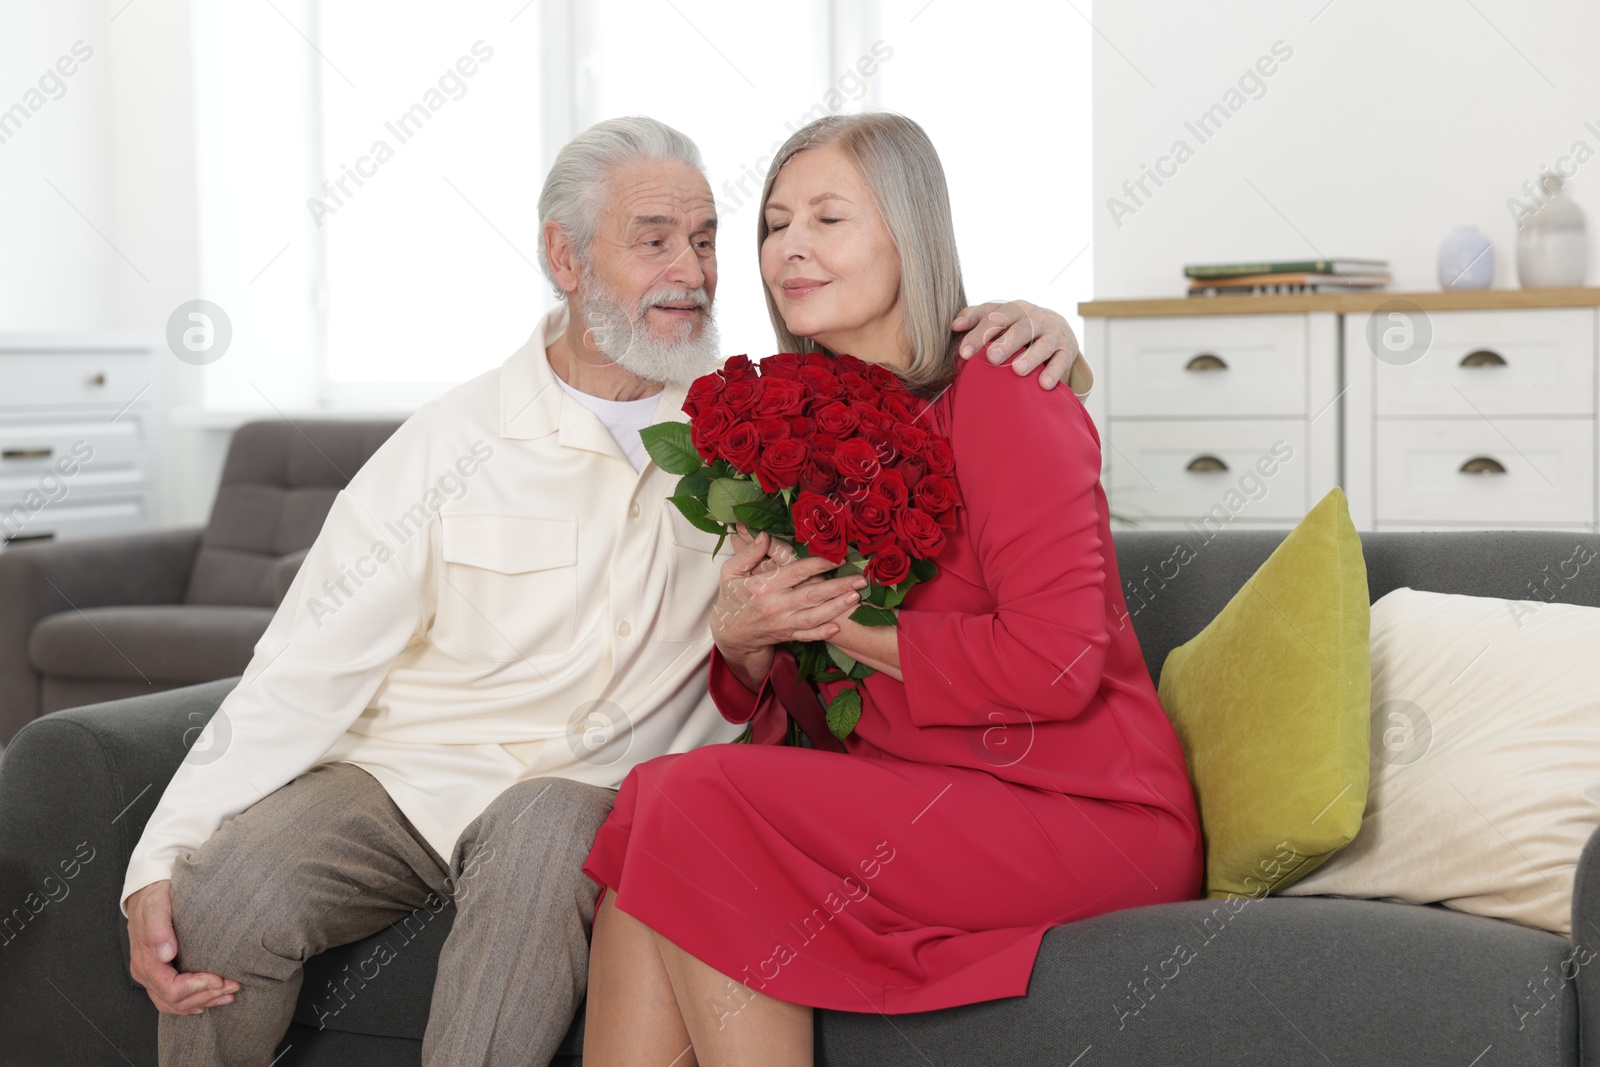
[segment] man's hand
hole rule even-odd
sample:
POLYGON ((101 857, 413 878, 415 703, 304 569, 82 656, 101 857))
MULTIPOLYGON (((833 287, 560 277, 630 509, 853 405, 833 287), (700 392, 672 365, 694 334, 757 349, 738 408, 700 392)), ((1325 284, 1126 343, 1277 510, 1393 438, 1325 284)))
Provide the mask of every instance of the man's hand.
POLYGON ((1067 375, 1069 387, 1080 396, 1087 394, 1093 385, 1093 375, 1080 350, 1078 340, 1063 316, 1025 301, 1014 301, 1004 304, 988 303, 964 309, 952 323, 955 332, 968 331, 958 344, 961 358, 969 358, 993 340, 987 354, 992 363, 1001 363, 1010 355, 1017 354, 1012 368, 1022 376, 1043 365, 1038 381, 1042 388, 1051 389, 1067 375))
POLYGON ((859 603, 858 590, 866 585, 865 577, 854 575, 830 579, 821 577, 839 565, 817 556, 799 560, 791 547, 764 532, 753 538, 741 523, 732 540, 737 552, 724 563, 718 598, 713 608, 711 627, 713 638, 734 673, 754 691, 771 665, 774 645, 788 641, 826 640, 839 630, 835 620, 855 610, 859 603))
POLYGON ((132 977, 144 987, 158 1010, 165 1013, 191 1015, 200 1013, 210 1007, 231 1003, 240 986, 238 982, 207 973, 180 973, 170 964, 177 956, 177 943, 172 924, 171 881, 159 881, 137 891, 127 899, 132 977))

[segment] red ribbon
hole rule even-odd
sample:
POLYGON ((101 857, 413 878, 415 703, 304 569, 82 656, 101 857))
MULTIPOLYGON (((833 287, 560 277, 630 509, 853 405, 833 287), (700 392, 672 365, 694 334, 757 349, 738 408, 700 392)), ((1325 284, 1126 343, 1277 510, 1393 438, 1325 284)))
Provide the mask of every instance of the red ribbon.
POLYGON ((752 721, 751 742, 761 744, 784 744, 788 730, 788 718, 792 716, 810 740, 814 749, 844 753, 848 750, 828 727, 825 712, 818 692, 810 681, 799 679, 797 661, 787 646, 777 646, 767 680, 778 703, 761 702, 752 721))

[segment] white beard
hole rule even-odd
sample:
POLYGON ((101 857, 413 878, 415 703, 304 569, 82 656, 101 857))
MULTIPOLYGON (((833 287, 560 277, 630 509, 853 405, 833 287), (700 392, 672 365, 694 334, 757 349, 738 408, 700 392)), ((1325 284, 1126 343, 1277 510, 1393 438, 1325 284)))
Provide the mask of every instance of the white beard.
POLYGON ((589 342, 614 363, 638 377, 652 381, 685 386, 718 368, 720 340, 705 290, 654 289, 643 296, 633 316, 591 268, 586 268, 579 279, 578 296, 587 323, 589 342), (662 340, 641 324, 648 308, 656 304, 692 302, 707 310, 699 337, 690 336, 695 324, 688 320, 678 325, 674 339, 662 340))

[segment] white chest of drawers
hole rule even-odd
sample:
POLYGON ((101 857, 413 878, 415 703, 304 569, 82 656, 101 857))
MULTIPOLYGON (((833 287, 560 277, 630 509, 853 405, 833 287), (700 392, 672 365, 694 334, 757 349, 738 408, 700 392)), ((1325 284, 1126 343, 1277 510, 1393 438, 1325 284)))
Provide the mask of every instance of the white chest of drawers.
POLYGON ((155 511, 159 454, 158 355, 150 342, 142 337, 101 334, 60 335, 0 334, 0 545, 112 535, 149 528, 155 511))
POLYGON ((1105 483, 1113 511, 1145 528, 1190 528, 1204 533, 1224 526, 1290 526, 1334 485, 1343 486, 1360 529, 1526 528, 1596 530, 1600 514, 1596 353, 1600 353, 1600 289, 1397 294, 1387 293, 1098 302, 1083 305, 1086 350, 1096 369, 1096 386, 1087 403, 1102 435, 1105 483), (1277 462, 1256 463, 1278 442, 1277 462))

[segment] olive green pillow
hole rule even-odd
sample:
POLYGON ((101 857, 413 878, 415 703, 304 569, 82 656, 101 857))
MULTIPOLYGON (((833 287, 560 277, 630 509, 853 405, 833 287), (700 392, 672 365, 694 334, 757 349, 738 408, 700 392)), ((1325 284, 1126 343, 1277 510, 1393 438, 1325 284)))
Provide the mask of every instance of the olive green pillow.
POLYGON ((1370 693, 1369 598, 1361 541, 1349 517, 1346 496, 1336 486, 1304 518, 1199 635, 1170 652, 1160 675, 1159 696, 1183 745, 1204 831, 1206 897, 1258 897, 1307 875, 1353 839, 1360 827, 1368 790, 1370 693))

